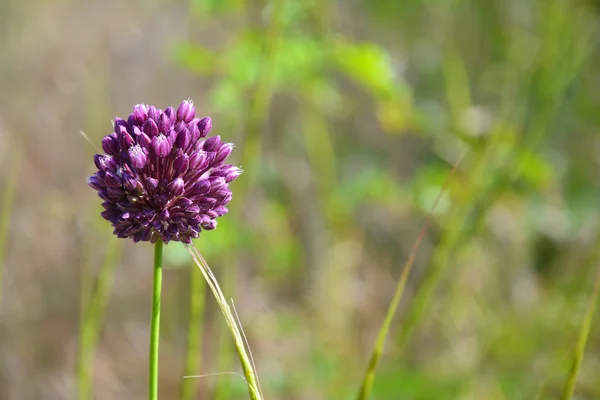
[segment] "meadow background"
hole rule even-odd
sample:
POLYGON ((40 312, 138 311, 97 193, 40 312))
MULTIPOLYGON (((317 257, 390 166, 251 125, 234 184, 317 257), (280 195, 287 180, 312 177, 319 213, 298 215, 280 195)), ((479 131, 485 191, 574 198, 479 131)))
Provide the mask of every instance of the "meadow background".
MULTIPOLYGON (((237 144, 231 157, 246 172, 231 185, 234 195, 229 214, 195 242, 217 275, 227 296, 233 297, 252 348, 266 398, 299 400, 354 399, 376 337, 403 265, 434 200, 461 154, 465 155, 432 217, 432 225, 420 248, 375 383, 373 399, 561 399, 600 260, 600 92, 599 3, 594 0, 305 0, 131 0, 0 0, 0 399, 142 399, 146 396, 153 246, 117 240, 99 215, 101 201, 85 182, 94 169, 92 157, 115 116, 126 117, 140 101, 166 109, 192 97, 200 115, 213 117, 213 133, 237 144)), ((225 323, 186 251, 176 243, 167 246, 163 291, 159 389, 161 399, 247 399, 242 378, 230 374, 183 381, 182 376, 240 370, 225 323)), ((575 399, 600 399, 600 322, 596 310, 575 399)))

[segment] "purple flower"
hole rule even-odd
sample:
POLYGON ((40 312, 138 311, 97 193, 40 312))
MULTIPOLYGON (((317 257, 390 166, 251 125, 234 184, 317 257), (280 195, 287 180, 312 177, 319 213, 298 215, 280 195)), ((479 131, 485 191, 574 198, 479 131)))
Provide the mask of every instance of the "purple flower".
POLYGON ((176 241, 187 243, 198 237, 202 229, 209 230, 216 228, 216 219, 228 212, 226 206, 233 196, 227 185, 243 172, 237 166, 224 164, 233 147, 232 143, 222 143, 220 136, 205 139, 212 126, 211 118, 195 118, 195 107, 190 100, 182 102, 176 111, 170 107, 163 111, 153 106, 136 105, 127 120, 117 118, 114 123, 114 132, 102 138, 102 148, 106 154, 93 156, 98 171, 88 179, 88 183, 104 201, 101 215, 113 225, 115 234, 120 238, 131 238, 135 241, 149 241, 153 243, 160 239, 165 243, 176 241))

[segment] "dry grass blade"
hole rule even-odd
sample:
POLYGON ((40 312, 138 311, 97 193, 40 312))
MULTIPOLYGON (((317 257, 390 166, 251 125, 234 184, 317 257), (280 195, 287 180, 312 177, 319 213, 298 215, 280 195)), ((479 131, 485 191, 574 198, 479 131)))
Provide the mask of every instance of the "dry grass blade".
POLYGON ((229 329, 233 336, 235 345, 247 383, 250 396, 252 400, 263 400, 258 381, 258 377, 253 366, 253 363, 248 355, 241 330, 221 290, 217 280, 205 260, 197 249, 190 245, 186 245, 186 248, 200 269, 216 300, 224 316, 229 329))
POLYGON ((246 379, 245 378, 242 374, 235 372, 222 372, 218 373, 214 373, 195 375, 187 375, 182 377, 185 379, 206 378, 223 376, 224 375, 233 375, 239 377, 247 383, 246 379))
MULTIPOLYGON (((235 317, 246 347, 248 351, 249 357, 252 364, 252 366, 256 374, 257 371, 252 352, 248 341, 244 331, 243 328, 241 321, 237 312, 233 298, 231 300, 232 307, 235 317)), ((260 381, 257 380, 258 388, 260 395, 264 397, 261 386, 260 385, 260 381)))
POLYGON ((465 150, 463 152, 454 164, 450 173, 434 202, 430 213, 423 225, 410 251, 409 256, 404 266, 389 307, 377 337, 369 363, 361 385, 357 400, 367 400, 370 396, 378 365, 384 350, 385 342, 391 326, 391 324, 396 313, 407 281, 418 250, 431 224, 432 215, 436 208, 441 198, 464 156, 465 150))

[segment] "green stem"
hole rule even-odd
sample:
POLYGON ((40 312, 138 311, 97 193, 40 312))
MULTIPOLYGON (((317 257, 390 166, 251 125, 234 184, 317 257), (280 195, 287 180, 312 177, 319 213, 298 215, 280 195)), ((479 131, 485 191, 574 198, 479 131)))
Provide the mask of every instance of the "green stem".
MULTIPOLYGON (((199 352, 202 346, 202 335, 201 328, 204 315, 205 305, 205 288, 201 272, 195 268, 191 268, 190 297, 190 304, 188 328, 187 349, 185 367, 185 376, 190 376, 198 373, 201 360, 199 357, 199 352)), ((181 400, 191 400, 197 397, 197 379, 184 379, 182 385, 182 391, 181 400)))
POLYGON ((357 400, 367 400, 370 396, 375 378, 377 369, 384 350, 386 339, 395 315, 399 306, 401 298, 409 276, 417 253, 421 243, 425 236, 431 223, 431 218, 440 200, 442 195, 445 191, 458 167, 464 155, 464 151, 455 163, 449 175, 435 200, 430 213, 422 227, 420 232, 412 247, 407 260, 403 268, 392 299, 388 308, 386 315, 378 333, 377 337, 357 398, 357 400))
POLYGON ((154 273, 153 292, 152 313, 149 358, 150 367, 149 385, 149 400, 158 400, 158 366, 159 344, 160 306, 161 296, 162 274, 162 265, 163 243, 160 239, 155 243, 154 252, 154 273))
POLYGON ((579 338, 574 351, 572 366, 563 393, 562 400, 569 400, 573 397, 579 373, 583 360, 587 341, 590 331, 600 290, 600 267, 598 267, 593 290, 589 300, 588 307, 581 325, 579 338))

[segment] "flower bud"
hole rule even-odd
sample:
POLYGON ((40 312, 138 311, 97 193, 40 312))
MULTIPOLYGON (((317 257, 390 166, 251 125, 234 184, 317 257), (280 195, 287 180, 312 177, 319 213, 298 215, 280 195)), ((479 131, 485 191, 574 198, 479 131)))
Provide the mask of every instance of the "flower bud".
POLYGON ((195 108, 192 101, 187 100, 182 102, 178 108, 176 115, 178 121, 182 121, 186 123, 190 122, 193 119, 195 115, 195 108))

